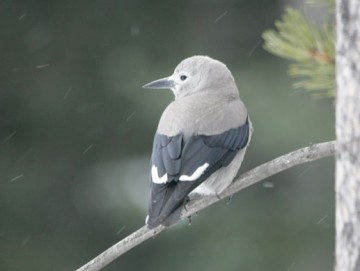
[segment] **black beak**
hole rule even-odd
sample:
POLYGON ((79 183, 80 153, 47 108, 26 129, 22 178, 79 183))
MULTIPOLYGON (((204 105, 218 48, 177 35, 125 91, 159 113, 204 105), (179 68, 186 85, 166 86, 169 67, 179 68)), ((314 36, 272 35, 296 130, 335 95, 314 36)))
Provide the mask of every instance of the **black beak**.
POLYGON ((164 78, 156 80, 144 85, 143 88, 152 89, 170 89, 174 87, 174 82, 171 77, 168 77, 164 78))

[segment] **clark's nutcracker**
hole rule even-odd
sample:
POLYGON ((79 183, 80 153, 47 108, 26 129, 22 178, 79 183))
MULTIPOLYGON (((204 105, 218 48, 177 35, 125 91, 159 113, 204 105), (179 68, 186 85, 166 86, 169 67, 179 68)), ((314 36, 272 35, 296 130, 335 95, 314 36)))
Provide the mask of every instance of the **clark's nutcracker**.
POLYGON ((151 190, 149 208, 146 223, 150 229, 160 225, 169 226, 174 224, 179 220, 182 208, 189 194, 194 193, 205 195, 217 195, 230 185, 239 169, 251 137, 252 127, 246 108, 240 99, 238 90, 231 72, 223 63, 206 56, 193 56, 182 61, 171 76, 151 82, 143 86, 144 88, 157 89, 172 89, 176 99, 166 108, 161 117, 154 140, 151 161, 151 190))

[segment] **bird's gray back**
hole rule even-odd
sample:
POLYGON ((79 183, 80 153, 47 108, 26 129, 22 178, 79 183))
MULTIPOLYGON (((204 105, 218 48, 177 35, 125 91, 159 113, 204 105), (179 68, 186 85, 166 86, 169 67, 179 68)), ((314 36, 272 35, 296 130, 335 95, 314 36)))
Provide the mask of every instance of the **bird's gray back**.
POLYGON ((165 110, 162 115, 158 126, 157 133, 172 136, 182 133, 186 137, 194 135, 210 135, 219 134, 233 128, 237 128, 246 122, 247 112, 246 108, 237 95, 233 96, 210 95, 206 93, 185 97, 182 99, 173 101, 165 110))

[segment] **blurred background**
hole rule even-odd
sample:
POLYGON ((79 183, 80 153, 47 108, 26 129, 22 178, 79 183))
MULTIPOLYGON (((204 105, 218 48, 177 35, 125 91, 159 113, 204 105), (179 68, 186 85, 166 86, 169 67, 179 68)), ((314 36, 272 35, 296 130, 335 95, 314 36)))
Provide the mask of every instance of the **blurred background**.
MULTIPOLYGON (((226 63, 236 79, 242 99, 247 105, 255 130, 241 172, 295 149, 334 138, 334 108, 331 100, 315 100, 305 91, 292 89, 293 80, 286 75, 287 63, 262 50, 261 32, 273 26, 287 5, 302 7, 302 1, 207 0, 187 1, 104 0, 22 1, 0 0, 0 270, 74 270, 119 240, 143 226, 146 213, 149 183, 149 162, 153 136, 161 113, 174 96, 170 91, 145 90, 140 87, 148 82, 171 74, 181 59, 197 54, 209 55, 226 63)), ((331 270, 333 266, 334 234, 334 165, 332 157, 296 167, 237 193, 229 203, 222 201, 201 212, 193 218, 191 226, 183 222, 135 248, 108 266, 103 270, 233 270, 276 271, 331 270)))

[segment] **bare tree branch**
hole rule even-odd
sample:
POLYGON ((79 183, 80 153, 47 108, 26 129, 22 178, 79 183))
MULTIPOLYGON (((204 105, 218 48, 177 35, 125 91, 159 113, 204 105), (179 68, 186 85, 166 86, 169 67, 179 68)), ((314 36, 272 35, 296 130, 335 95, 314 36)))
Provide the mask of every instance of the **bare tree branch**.
MULTIPOLYGON (((199 197, 192 200, 188 203, 181 216, 182 219, 186 218, 197 212, 218 201, 234 194, 249 186, 275 174, 300 164, 317 160, 321 158, 334 155, 335 149, 335 142, 331 141, 312 145, 295 151, 260 165, 236 178, 232 184, 221 194, 216 197, 199 197)), ((95 271, 99 270, 126 252, 148 239, 160 233, 166 227, 160 226, 151 230, 144 226, 106 250, 86 264, 78 269, 76 271, 95 271)))

